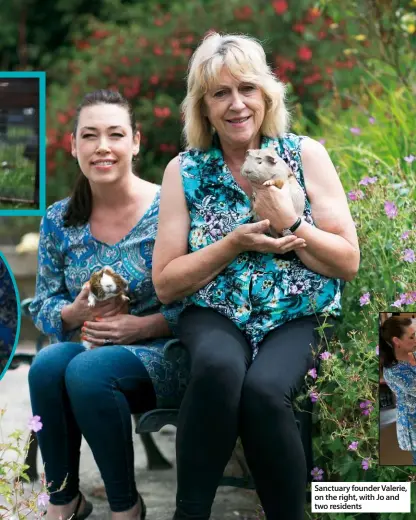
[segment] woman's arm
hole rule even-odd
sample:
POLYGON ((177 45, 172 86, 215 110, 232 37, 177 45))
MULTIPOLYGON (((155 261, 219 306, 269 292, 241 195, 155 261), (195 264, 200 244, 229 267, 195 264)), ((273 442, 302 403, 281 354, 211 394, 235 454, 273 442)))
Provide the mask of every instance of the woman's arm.
POLYGON ((195 292, 212 280, 237 256, 238 252, 232 242, 226 237, 197 251, 188 254, 188 236, 190 229, 190 220, 180 174, 179 158, 175 157, 167 166, 162 183, 158 230, 153 255, 152 278, 159 301, 166 304, 181 299, 195 292))
POLYGON ((46 213, 41 222, 40 231, 40 237, 38 255, 38 270, 37 274, 35 296, 29 308, 35 326, 45 334, 52 337, 56 341, 65 341, 71 339, 72 333, 65 329, 61 314, 62 310, 67 306, 71 305, 72 299, 66 287, 64 276, 64 259, 58 248, 59 241, 54 228, 53 222, 46 213))
POLYGON ((305 239, 307 247, 302 250, 297 251, 297 255, 307 267, 329 277, 338 277, 348 281, 352 280, 358 272, 360 257, 358 241, 355 227, 350 212, 344 190, 334 166, 325 148, 318 142, 308 138, 302 141, 301 151, 306 190, 311 204, 312 216, 317 227, 314 227, 304 221, 296 232, 297 236, 305 239))
MULTIPOLYGON (((311 204, 312 216, 317 228, 303 221, 295 232, 296 236, 305 239, 306 247, 302 249, 297 249, 296 253, 302 262, 311 270, 331 278, 341 278, 347 281, 352 280, 357 273, 360 259, 357 235, 342 185, 330 158, 324 147, 320 143, 308 138, 302 141, 301 152, 306 190, 311 204)), ((279 231, 292 225, 296 220, 293 205, 288 198, 288 188, 279 190, 273 186, 267 188, 262 187, 257 191, 256 204, 256 210, 262 217, 270 220, 272 227, 279 231)))

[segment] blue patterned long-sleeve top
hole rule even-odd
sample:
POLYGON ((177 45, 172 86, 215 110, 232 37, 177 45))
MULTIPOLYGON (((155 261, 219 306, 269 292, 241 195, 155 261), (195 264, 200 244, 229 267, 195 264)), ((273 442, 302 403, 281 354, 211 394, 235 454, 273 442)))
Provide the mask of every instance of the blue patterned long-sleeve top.
POLYGON ((383 370, 383 375, 386 382, 390 389, 395 393, 396 397, 397 416, 396 423, 398 443, 401 449, 407 451, 416 451, 416 367, 405 361, 398 361, 397 363, 383 370))
MULTIPOLYGON (((156 295, 151 277, 152 256, 157 228, 160 194, 159 189, 150 207, 132 230, 114 245, 107 244, 95 238, 91 233, 89 223, 73 227, 64 227, 62 222, 70 199, 65 199, 54 204, 48 208, 41 222, 38 258, 38 270, 35 296, 29 310, 37 328, 50 337, 53 342, 67 341, 73 338, 77 330, 68 331, 64 330, 61 315, 62 308, 73 302, 85 283, 89 280, 92 273, 107 265, 111 267, 129 282, 130 313, 139 316, 162 312, 173 331, 177 320, 180 304, 162 305, 156 295)), ((164 344, 157 340, 153 340, 158 344, 164 344)), ((148 344, 153 344, 151 339, 148 344)))

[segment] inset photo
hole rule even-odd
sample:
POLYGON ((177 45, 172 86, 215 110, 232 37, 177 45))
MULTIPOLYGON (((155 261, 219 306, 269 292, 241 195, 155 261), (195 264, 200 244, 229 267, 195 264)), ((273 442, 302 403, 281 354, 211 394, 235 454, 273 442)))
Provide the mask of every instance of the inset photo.
POLYGON ((379 465, 416 465, 416 313, 402 312, 385 312, 379 314, 379 354, 380 360, 379 383, 380 414, 379 465))
POLYGON ((0 251, 0 382, 12 361, 13 356, 18 339, 20 326, 20 300, 14 276, 7 261, 0 251))
POLYGON ((43 215, 45 210, 45 72, 0 72, 0 216, 16 216, 43 215))

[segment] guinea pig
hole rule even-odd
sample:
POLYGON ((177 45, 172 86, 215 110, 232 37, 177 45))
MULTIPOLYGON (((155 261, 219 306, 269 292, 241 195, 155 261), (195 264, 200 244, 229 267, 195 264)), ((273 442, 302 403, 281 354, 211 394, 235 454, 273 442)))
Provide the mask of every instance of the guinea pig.
MULTIPOLYGON (((128 282, 122 276, 117 273, 109 266, 105 266, 105 267, 91 275, 89 282, 88 306, 93 308, 96 304, 96 302, 101 302, 111 298, 120 298, 124 301, 130 301, 129 297, 127 296, 128 286, 128 282)), ((87 348, 91 348, 91 343, 87 341, 83 341, 83 345, 87 348)))
MULTIPOLYGON (((298 216, 302 216, 305 208, 305 197, 304 192, 290 168, 282 158, 277 153, 274 148, 270 148, 247 150, 245 161, 241 169, 241 175, 252 183, 262 184, 266 186, 274 185, 280 190, 287 181, 289 184, 289 189, 295 211, 298 216)), ((253 188, 252 202, 254 202, 256 194, 253 188)), ((258 220, 258 216, 253 212, 255 220, 258 220)))

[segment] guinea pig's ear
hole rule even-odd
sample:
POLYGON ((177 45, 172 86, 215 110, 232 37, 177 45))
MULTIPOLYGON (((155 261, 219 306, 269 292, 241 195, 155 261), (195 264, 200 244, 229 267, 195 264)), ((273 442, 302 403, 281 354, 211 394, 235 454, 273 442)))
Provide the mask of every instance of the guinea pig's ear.
POLYGON ((271 165, 275 165, 277 162, 277 158, 274 156, 269 154, 265 156, 266 161, 271 165))
POLYGON ((115 271, 111 268, 113 267, 108 266, 104 266, 103 269, 104 273, 106 271, 112 272, 110 273, 115 273, 115 271))

